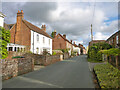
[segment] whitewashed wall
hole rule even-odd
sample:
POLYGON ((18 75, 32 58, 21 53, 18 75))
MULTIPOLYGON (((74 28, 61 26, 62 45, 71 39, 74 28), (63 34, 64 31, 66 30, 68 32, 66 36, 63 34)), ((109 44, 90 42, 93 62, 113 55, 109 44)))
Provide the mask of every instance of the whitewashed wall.
POLYGON ((0 13, 0 26, 3 27, 4 19, 1 15, 0 13))
POLYGON ((31 52, 32 52, 36 54, 41 54, 43 53, 43 49, 46 48, 48 51, 48 48, 50 52, 48 53, 52 54, 52 39, 47 37, 43 35, 33 31, 32 29, 31 31, 31 50, 30 48, 31 52), (39 41, 37 41, 37 33, 39 36, 39 41), (43 43, 43 36, 45 39, 45 43, 43 43), (39 52, 37 53, 37 48, 39 48, 39 52), (50 45, 49 42, 49 38, 50 40, 50 45), (34 50, 33 47, 34 46, 34 50), (34 37, 34 38, 33 39, 33 37, 34 37), (33 44, 34 42, 34 45, 33 44))
POLYGON ((73 46, 73 51, 77 51, 80 56, 81 52, 80 54, 80 48, 78 47, 73 46))

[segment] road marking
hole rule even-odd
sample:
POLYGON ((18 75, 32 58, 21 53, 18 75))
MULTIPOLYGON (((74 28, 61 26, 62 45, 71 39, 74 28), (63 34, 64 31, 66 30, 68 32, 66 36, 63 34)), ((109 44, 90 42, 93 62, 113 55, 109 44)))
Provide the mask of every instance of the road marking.
POLYGON ((88 61, 89 70, 92 71, 90 67, 90 63, 88 61))
POLYGON ((25 81, 34 83, 41 84, 42 84, 55 87, 58 88, 64 88, 56 85, 54 85, 50 83, 45 82, 38 80, 33 79, 31 78, 23 77, 19 76, 18 78, 25 81))

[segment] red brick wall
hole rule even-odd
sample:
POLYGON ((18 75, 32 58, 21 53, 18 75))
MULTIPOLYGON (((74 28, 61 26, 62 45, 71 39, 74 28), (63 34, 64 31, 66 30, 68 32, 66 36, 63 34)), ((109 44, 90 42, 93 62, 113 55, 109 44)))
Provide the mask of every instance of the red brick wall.
POLYGON ((58 49, 66 49, 66 42, 59 34, 56 36, 55 37, 52 41, 52 46, 53 50, 58 49), (59 37, 60 37, 60 38, 59 39, 59 37))
POLYGON ((21 19, 22 16, 17 16, 17 21, 16 26, 15 24, 11 30, 10 29, 11 37, 10 42, 13 43, 27 46, 30 46, 31 42, 31 34, 30 30, 25 24, 22 20, 22 17, 21 19))

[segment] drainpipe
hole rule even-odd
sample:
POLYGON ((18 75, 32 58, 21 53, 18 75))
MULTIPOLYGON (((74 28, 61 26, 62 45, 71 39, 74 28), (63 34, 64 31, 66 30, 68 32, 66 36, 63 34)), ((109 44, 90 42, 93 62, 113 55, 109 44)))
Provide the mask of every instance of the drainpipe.
POLYGON ((33 54, 34 52, 34 30, 33 32, 33 54))

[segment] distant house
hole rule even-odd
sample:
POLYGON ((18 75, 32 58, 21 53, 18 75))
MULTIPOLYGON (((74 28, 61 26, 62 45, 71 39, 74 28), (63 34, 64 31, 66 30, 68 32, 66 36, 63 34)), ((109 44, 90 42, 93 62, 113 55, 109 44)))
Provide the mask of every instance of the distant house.
POLYGON ((82 44, 78 44, 78 45, 80 49, 80 53, 83 54, 87 54, 87 50, 85 48, 82 44))
POLYGON ((93 44, 105 42, 105 40, 93 40, 89 42, 89 47, 93 45, 93 44))
POLYGON ((73 46, 73 51, 76 51, 79 56, 81 53, 81 48, 77 45, 76 45, 74 41, 73 46))
POLYGON ((4 19, 5 15, 1 12, 0 13, 0 26, 3 27, 4 25, 4 19))
POLYGON ((52 46, 53 50, 60 49, 69 49, 69 53, 71 56, 71 51, 73 50, 73 46, 72 41, 70 41, 66 39, 66 35, 64 35, 66 34, 62 35, 58 33, 56 36, 56 31, 52 42, 52 46))
POLYGON ((46 32, 46 26, 44 25, 43 24, 41 28, 40 28, 27 21, 24 18, 24 14, 22 9, 20 13, 20 11, 18 11, 17 16, 17 20, 15 21, 18 21, 14 24, 7 25, 6 23, 6 28, 10 28, 10 32, 11 36, 10 43, 8 45, 8 51, 21 51, 28 50, 32 52, 32 53, 39 54, 43 54, 44 51, 47 51, 52 54, 52 39, 46 32))
POLYGON ((120 29, 119 31, 115 33, 106 40, 106 42, 113 46, 117 48, 120 48, 120 29))

